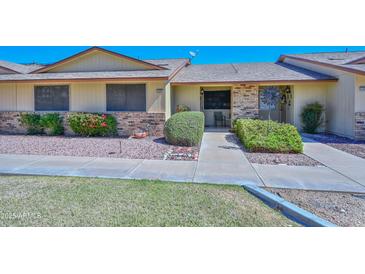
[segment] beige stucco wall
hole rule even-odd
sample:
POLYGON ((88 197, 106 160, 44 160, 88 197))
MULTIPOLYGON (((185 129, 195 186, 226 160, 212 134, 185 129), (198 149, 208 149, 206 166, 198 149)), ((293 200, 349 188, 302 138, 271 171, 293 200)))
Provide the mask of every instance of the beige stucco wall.
MULTIPOLYGON (((326 108, 326 99, 328 88, 329 88, 327 83, 303 83, 297 84, 292 85, 293 96, 292 105, 292 122, 300 131, 302 128, 301 118, 300 116, 304 106, 310 103, 318 102, 326 108)), ((325 123, 318 131, 325 131, 326 127, 325 123)), ((326 122, 326 113, 324 118, 326 122)))
POLYGON ((0 85, 0 110, 6 111, 16 109, 16 95, 15 97, 16 91, 16 85, 14 84, 2 84, 4 85, 0 85))
POLYGON ((130 60, 126 59, 122 59, 112 55, 106 53, 100 52, 93 52, 78 58, 74 60, 63 64, 50 70, 50 72, 71 72, 94 71, 103 71, 138 70, 148 69, 146 65, 134 62, 130 60))
POLYGON ((74 83, 70 85, 70 111, 83 111, 98 112, 102 112, 106 110, 106 85, 102 83, 74 83))
POLYGON ((350 73, 339 70, 305 62, 286 58, 284 62, 322 73, 333 76, 338 78, 338 81, 328 85, 326 100, 326 108, 327 130, 333 133, 349 137, 354 137, 354 123, 355 101, 355 74, 350 73))
POLYGON ((200 86, 198 85, 183 85, 179 86, 173 86, 172 89, 172 113, 174 113, 176 109, 177 105, 179 105, 183 104, 188 106, 193 111, 200 111, 200 86))
MULTIPOLYGON (((0 111, 34 111, 34 85, 54 85, 61 84, 70 86, 70 111, 101 112, 106 111, 106 86, 107 82, 86 82, 64 83, 57 83, 53 82, 51 83, 31 84, 27 83, 7 84, 0 84, 0 111)), ((163 81, 152 81, 146 83, 146 111, 150 113, 165 113, 165 87, 166 83, 163 81)))
POLYGON ((160 113, 165 112, 165 90, 166 82, 158 81, 154 82, 148 82, 146 85, 146 93, 147 91, 146 102, 147 106, 146 107, 147 112, 156 113, 160 113))
POLYGON ((365 91, 360 91, 360 86, 365 86, 365 76, 358 76, 360 75, 356 76, 355 93, 355 112, 365 112, 365 91))

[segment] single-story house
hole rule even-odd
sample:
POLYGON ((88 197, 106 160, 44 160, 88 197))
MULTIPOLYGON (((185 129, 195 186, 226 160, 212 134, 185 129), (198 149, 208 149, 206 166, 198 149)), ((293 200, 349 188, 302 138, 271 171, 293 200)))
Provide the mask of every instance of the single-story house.
POLYGON ((26 65, 0 61, 0 133, 21 133, 25 131, 18 122, 21 112, 57 112, 64 114, 71 112, 100 112, 113 114, 117 118, 119 134, 126 134, 140 127, 147 127, 155 134, 161 134, 164 122, 176 111, 177 106, 184 105, 195 111, 203 111, 206 118, 206 126, 216 126, 218 120, 229 126, 234 119, 241 117, 268 119, 268 107, 261 99, 266 89, 275 90, 280 97, 278 104, 271 112, 271 119, 293 124, 301 130, 300 112, 307 103, 320 102, 325 108, 325 122, 321 130, 356 139, 365 139, 365 52, 341 52, 281 55, 275 63, 243 63, 194 65, 188 58, 140 60, 97 47, 93 47, 77 54, 49 65, 26 65))

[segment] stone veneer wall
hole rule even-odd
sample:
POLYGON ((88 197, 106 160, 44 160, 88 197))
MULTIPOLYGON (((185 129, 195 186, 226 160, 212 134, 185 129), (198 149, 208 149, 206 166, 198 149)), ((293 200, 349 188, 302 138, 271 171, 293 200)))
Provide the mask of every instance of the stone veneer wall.
MULTIPOLYGON (((136 130, 140 128, 149 129, 150 135, 157 136, 162 136, 165 120, 165 114, 163 113, 130 112, 113 112, 112 115, 117 119, 117 123, 118 135, 123 136, 130 135, 136 130)), ((25 112, 0 112, 0 133, 11 134, 26 134, 26 129, 22 127, 19 120, 21 113, 27 113, 25 112)), ((69 127, 67 121, 64 117, 71 112, 59 112, 64 118, 65 135, 73 135, 72 131, 69 127)))
POLYGON ((242 84, 238 85, 234 85, 232 88, 232 120, 239 118, 259 118, 259 94, 258 96, 259 90, 258 85, 251 85, 242 84))
POLYGON ((365 140, 365 112, 356 112, 355 115, 355 123, 354 134, 354 138, 357 140, 365 140))
POLYGON ((162 136, 164 127, 165 119, 165 113, 158 113, 136 112, 114 112, 110 114, 112 114, 117 120, 118 134, 122 136, 125 135, 130 135, 136 130, 140 129, 140 128, 149 130, 149 134, 155 136, 162 136))

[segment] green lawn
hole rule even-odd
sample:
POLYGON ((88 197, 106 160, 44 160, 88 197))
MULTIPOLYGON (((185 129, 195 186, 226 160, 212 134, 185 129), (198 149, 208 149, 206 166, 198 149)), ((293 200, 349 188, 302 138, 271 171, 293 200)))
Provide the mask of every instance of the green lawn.
POLYGON ((240 187, 199 184, 171 183, 167 182, 80 178, 72 177, 11 176, 0 176, 0 226, 296 226, 296 224, 265 205, 240 187))

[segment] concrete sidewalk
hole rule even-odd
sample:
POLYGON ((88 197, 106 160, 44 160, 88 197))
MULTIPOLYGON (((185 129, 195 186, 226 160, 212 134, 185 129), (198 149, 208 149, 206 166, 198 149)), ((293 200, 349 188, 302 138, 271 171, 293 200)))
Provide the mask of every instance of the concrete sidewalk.
POLYGON ((248 162, 240 148, 236 143, 231 133, 221 132, 204 133, 200 154, 199 161, 182 161, 129 159, 86 157, 52 156, 20 155, 0 154, 0 173, 35 175, 74 176, 91 177, 133 179, 155 179, 180 182, 187 182, 208 183, 241 185, 248 184, 263 186, 255 171, 248 162))
POLYGON ((309 138, 303 137, 304 145, 304 154, 314 159, 336 172, 359 184, 365 186, 365 161, 364 159, 350 154, 334 148, 322 143, 316 141, 309 138))
POLYGON ((318 167, 250 164, 245 156, 233 134, 226 132, 205 132, 201 147, 199 161, 176 161, 86 157, 27 155, 0 154, 0 173, 26 175, 76 176, 129 179, 155 179, 180 182, 213 183, 220 184, 249 185, 323 191, 336 191, 365 193, 365 185, 361 179, 365 169, 363 165, 364 160, 340 151, 312 143, 305 143, 305 153, 311 157, 325 164, 325 167, 318 167))
POLYGON ((12 155, 0 154, 0 173, 14 174, 33 175, 71 176, 110 178, 133 179, 153 179, 168 180, 180 182, 192 182, 197 163, 192 161, 173 161, 151 160, 129 159, 86 157, 56 156, 17 155, 12 155))
POLYGON ((365 193, 365 187, 342 175, 324 166, 298 166, 276 165, 269 165, 253 164, 253 166, 263 181, 266 187, 292 189, 297 189, 319 191, 355 192, 360 193, 365 193))

